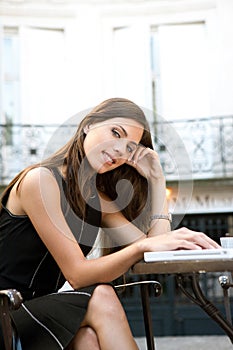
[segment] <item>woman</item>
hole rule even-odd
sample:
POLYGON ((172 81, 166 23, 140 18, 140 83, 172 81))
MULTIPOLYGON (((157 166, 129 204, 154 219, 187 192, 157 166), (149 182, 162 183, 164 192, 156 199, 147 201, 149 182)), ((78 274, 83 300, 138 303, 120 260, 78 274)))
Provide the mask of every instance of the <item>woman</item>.
POLYGON ((217 244, 201 232, 194 232, 184 228, 170 232, 170 225, 166 197, 165 181, 157 153, 153 149, 148 125, 143 112, 137 105, 126 99, 114 98, 105 101, 91 111, 81 122, 74 137, 60 150, 42 163, 29 167, 16 176, 3 193, 0 212, 0 289, 15 288, 22 293, 24 300, 23 306, 17 311, 12 312, 12 318, 20 337, 23 350, 42 350, 65 349, 74 350, 137 349, 124 312, 115 292, 109 283, 126 272, 133 264, 143 258, 144 251, 159 251, 183 248, 188 249, 219 248, 217 244), (94 259, 86 258, 94 243, 100 226, 114 243, 114 247, 121 247, 110 254, 94 259), (68 292, 56 293, 67 280, 74 290, 68 292))

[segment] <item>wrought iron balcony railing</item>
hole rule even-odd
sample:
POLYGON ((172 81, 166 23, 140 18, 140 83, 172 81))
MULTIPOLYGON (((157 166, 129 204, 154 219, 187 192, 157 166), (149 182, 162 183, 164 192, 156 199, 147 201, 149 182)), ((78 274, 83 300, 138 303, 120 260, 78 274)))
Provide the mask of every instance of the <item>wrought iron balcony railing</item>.
POLYGON ((228 178, 233 177, 233 116, 217 117, 189 120, 181 120, 170 122, 166 121, 160 122, 154 124, 155 131, 157 136, 155 142, 156 147, 160 156, 164 171, 168 180, 185 179, 205 179, 228 178))
MULTIPOLYGON (((227 178, 233 177, 233 116, 226 117, 216 117, 205 119, 175 121, 171 122, 166 121, 153 123, 152 127, 154 134, 155 147, 159 153, 164 171, 168 180, 172 181, 186 179, 204 179, 227 178)), ((0 185, 5 185, 21 170, 28 165, 38 162, 63 145, 74 133, 76 125, 42 125, 0 124, 0 185)))

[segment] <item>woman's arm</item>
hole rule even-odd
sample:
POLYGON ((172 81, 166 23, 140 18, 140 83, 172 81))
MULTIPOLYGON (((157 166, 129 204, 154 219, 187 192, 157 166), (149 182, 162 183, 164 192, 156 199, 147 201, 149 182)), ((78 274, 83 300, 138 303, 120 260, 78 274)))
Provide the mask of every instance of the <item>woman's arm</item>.
MULTIPOLYGON (((38 234, 58 264, 67 280, 74 289, 97 283, 110 282, 126 272, 135 262, 143 258, 143 252, 146 251, 176 249, 181 247, 187 249, 195 249, 217 247, 217 244, 202 233, 196 233, 187 229, 181 229, 176 231, 172 234, 162 234, 155 237, 145 238, 140 231, 140 236, 137 241, 117 252, 106 256, 91 260, 87 260, 83 255, 78 243, 75 240, 67 224, 60 207, 60 192, 56 181, 50 171, 44 168, 37 168, 29 172, 25 177, 20 186, 20 190, 18 194, 22 210, 28 215, 38 234)), ((134 231, 135 227, 129 222, 127 227, 134 231)), ((117 215, 120 219, 120 214, 114 214, 114 221, 117 215)), ((111 225, 113 228, 116 224, 112 221, 111 225)))
POLYGON ((101 205, 102 217, 101 225, 105 233, 110 239, 112 246, 107 248, 112 248, 125 246, 131 244, 136 241, 140 239, 145 238, 145 234, 138 228, 127 220, 119 209, 114 202, 103 193, 99 191, 99 196, 101 205))
POLYGON ((167 217, 169 217, 168 205, 166 195, 166 182, 164 177, 162 177, 158 179, 152 179, 149 183, 149 191, 151 194, 151 216, 149 222, 150 228, 148 232, 148 236, 154 236, 171 230, 170 220, 161 217, 164 215, 167 217))
POLYGON ((168 231, 166 225, 168 220, 160 220, 164 222, 165 230, 155 234, 156 235, 146 235, 133 224, 126 219, 121 212, 119 212, 115 206, 105 195, 101 194, 101 206, 103 211, 102 222, 104 229, 110 236, 113 241, 120 246, 124 245, 137 244, 143 252, 148 251, 155 251, 170 250, 182 248, 187 249, 203 249, 219 248, 219 245, 203 233, 190 230, 186 228, 182 228, 172 231, 168 231))
POLYGON ((37 168, 32 170, 26 175, 21 184, 18 196, 22 211, 28 215, 38 234, 58 264, 67 280, 73 288, 78 288, 100 282, 110 282, 127 271, 131 265, 142 258, 143 254, 141 247, 135 244, 113 255, 99 258, 94 260, 87 260, 84 256, 69 227, 67 224, 60 207, 60 192, 56 180, 48 169, 44 168, 37 168))
POLYGON ((159 216, 164 215, 168 216, 168 207, 166 195, 166 182, 157 152, 149 148, 138 146, 136 151, 128 161, 128 164, 135 168, 139 173, 147 179, 149 188, 148 192, 150 196, 151 205, 150 212, 150 217, 149 222, 150 228, 148 232, 148 236, 152 236, 157 235, 161 233, 167 232, 171 230, 170 223, 167 219, 158 218, 159 216))

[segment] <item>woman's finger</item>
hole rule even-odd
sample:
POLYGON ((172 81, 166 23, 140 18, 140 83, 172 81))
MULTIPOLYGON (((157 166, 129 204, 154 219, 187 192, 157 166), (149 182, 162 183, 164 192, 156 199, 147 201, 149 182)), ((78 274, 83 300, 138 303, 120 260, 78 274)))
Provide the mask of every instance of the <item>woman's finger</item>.
POLYGON ((182 238, 194 243, 205 249, 210 249, 215 248, 213 249, 220 248, 221 248, 217 243, 205 234, 203 232, 193 231, 186 228, 182 228, 175 231, 182 235, 182 238))

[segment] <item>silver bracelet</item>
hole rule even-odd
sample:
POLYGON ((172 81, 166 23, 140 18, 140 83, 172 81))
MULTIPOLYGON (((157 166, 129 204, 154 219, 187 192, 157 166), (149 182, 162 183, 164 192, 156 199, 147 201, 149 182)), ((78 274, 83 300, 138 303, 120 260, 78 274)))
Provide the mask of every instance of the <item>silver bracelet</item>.
POLYGON ((172 220, 172 216, 171 213, 168 213, 168 215, 160 214, 155 214, 150 216, 150 224, 152 220, 164 219, 169 221, 171 224, 172 220))

